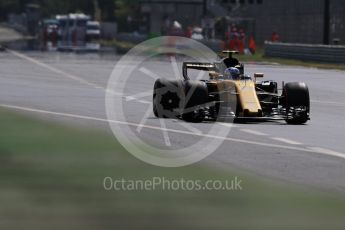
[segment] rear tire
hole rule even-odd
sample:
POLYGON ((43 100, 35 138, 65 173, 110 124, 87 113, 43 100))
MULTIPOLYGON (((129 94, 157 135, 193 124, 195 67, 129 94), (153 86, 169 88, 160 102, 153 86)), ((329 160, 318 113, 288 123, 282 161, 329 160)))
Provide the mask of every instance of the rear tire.
POLYGON ((174 110, 178 109, 179 108, 180 98, 179 94, 180 89, 179 82, 176 80, 172 80, 162 79, 160 78, 155 81, 153 92, 153 112, 156 117, 161 118, 176 118, 177 114, 174 110))
POLYGON ((301 82, 291 82, 285 84, 283 94, 285 102, 286 114, 286 122, 289 124, 302 124, 306 123, 309 119, 310 105, 310 101, 309 92, 308 88, 306 84, 301 82))

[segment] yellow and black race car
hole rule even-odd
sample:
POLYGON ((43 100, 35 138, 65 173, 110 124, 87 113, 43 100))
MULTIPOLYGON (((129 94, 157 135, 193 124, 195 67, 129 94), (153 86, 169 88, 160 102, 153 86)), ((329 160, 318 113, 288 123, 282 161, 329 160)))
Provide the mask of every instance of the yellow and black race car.
POLYGON ((153 94, 153 111, 156 117, 163 118, 181 118, 184 120, 192 122, 200 122, 204 120, 222 120, 226 119, 243 120, 253 119, 256 120, 284 120, 290 124, 304 124, 309 120, 310 106, 309 92, 306 84, 301 82, 291 82, 283 84, 281 93, 278 93, 278 86, 277 82, 271 80, 263 81, 256 81, 265 75, 261 73, 255 73, 253 78, 244 73, 244 66, 236 59, 231 56, 237 51, 222 51, 228 56, 218 62, 211 63, 189 62, 183 62, 183 79, 177 80, 157 79, 154 85, 153 94), (191 80, 188 75, 189 69, 207 71, 209 76, 207 80, 191 80))

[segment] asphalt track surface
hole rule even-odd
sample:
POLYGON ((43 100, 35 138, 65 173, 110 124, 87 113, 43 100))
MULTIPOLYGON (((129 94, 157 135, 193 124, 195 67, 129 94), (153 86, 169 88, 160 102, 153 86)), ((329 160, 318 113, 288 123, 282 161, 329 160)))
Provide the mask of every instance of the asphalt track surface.
MULTIPOLYGON (((310 187, 345 192, 345 187, 345 72, 336 70, 322 70, 311 68, 248 64, 245 71, 251 75, 255 72, 265 72, 265 79, 273 79, 279 81, 302 81, 308 84, 311 97, 311 120, 305 125, 288 125, 283 121, 240 124, 218 123, 207 122, 196 124, 186 123, 180 120, 158 119, 154 117, 150 109, 151 93, 155 75, 174 79, 174 69, 171 63, 172 57, 167 56, 159 59, 150 60, 138 68, 126 85, 125 93, 117 95, 125 101, 124 111, 128 122, 136 125, 132 127, 145 142, 169 149, 177 149, 188 146, 203 139, 206 144, 208 139, 219 138, 207 136, 209 128, 216 125, 220 128, 232 128, 227 136, 222 138, 224 143, 213 153, 201 162, 211 163, 214 167, 239 168, 261 176, 310 187)), ((48 119, 74 125, 92 127, 110 131, 105 110, 105 88, 115 65, 120 57, 112 55, 62 53, 21 52, 9 51, 0 53, 0 106, 48 119)))

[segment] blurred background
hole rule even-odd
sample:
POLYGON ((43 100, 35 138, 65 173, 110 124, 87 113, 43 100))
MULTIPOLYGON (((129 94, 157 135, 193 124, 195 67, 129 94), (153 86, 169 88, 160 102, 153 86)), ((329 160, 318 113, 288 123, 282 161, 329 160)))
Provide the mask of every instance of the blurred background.
POLYGON ((160 0, 86 0, 82 1, 52 0, 38 0, 34 1, 18 0, 3 0, 0 4, 0 20, 6 25, 24 34, 38 38, 41 43, 40 48, 45 49, 48 42, 50 47, 61 48, 70 48, 77 45, 81 46, 89 43, 89 48, 99 49, 97 45, 91 43, 97 40, 104 40, 103 45, 112 44, 120 46, 119 42, 125 42, 129 45, 138 43, 152 37, 168 35, 184 36, 207 42, 214 49, 218 50, 224 48, 236 49, 243 53, 255 53, 257 46, 263 47, 265 41, 293 43, 324 44, 342 44, 345 40, 344 25, 345 21, 343 0, 290 1, 278 0, 175 0, 170 1, 160 0))

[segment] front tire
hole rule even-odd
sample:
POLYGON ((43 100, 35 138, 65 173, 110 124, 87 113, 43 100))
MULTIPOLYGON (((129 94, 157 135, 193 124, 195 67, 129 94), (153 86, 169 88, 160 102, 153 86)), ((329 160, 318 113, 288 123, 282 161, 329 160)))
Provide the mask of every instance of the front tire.
POLYGON ((310 105, 310 101, 309 92, 308 88, 306 84, 301 82, 291 82, 285 84, 283 94, 285 104, 286 112, 286 122, 289 124, 302 124, 306 123, 309 119, 310 105))

